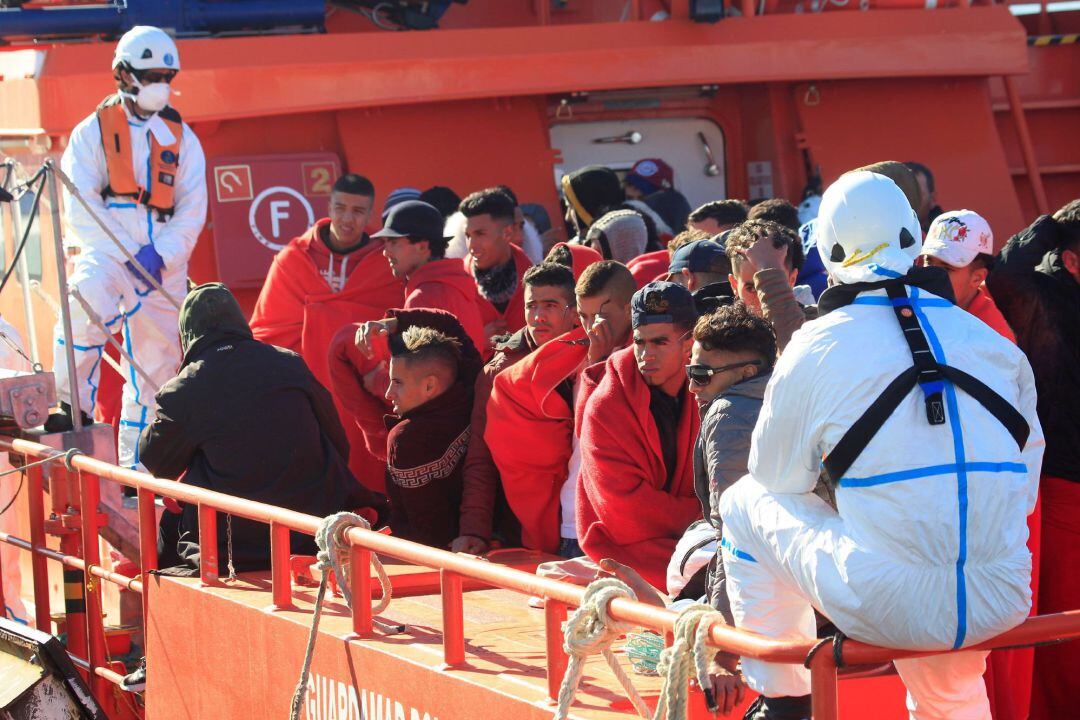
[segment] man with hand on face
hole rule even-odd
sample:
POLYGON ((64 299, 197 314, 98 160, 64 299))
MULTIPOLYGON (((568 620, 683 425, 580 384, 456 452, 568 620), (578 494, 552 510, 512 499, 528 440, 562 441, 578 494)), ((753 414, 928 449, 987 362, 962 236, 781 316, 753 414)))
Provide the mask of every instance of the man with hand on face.
POLYGON ((187 292, 187 264, 205 222, 207 198, 204 155, 199 140, 169 101, 171 84, 181 67, 176 43, 161 28, 137 25, 122 36, 113 55, 112 72, 117 91, 73 129, 60 163, 84 201, 78 201, 65 190, 66 242, 80 249, 71 259, 73 268, 68 277, 73 296, 71 306, 73 348, 65 348, 63 326, 58 322, 54 330, 54 358, 73 351, 76 378, 60 371, 56 378, 60 411, 50 416, 45 426, 50 433, 73 428, 72 397, 77 396, 84 424, 90 421, 99 385, 101 361, 108 335, 122 329, 127 353, 148 377, 130 367, 127 357, 120 359, 125 382, 118 436, 118 463, 141 470, 138 442, 141 431, 153 417, 155 390, 173 376, 182 358, 177 330, 179 307, 187 292))
POLYGON ((749 221, 733 229, 725 241, 725 249, 732 266, 729 282, 736 298, 742 302, 753 312, 762 316, 773 325, 781 353, 792 335, 807 319, 807 313, 795 298, 794 285, 804 258, 801 240, 796 232, 773 221, 749 221))
MULTIPOLYGON (((515 332, 523 326, 524 294, 522 279, 525 272, 532 264, 522 249, 512 243, 519 233, 516 202, 502 189, 492 188, 468 195, 462 202, 459 209, 466 219, 466 237, 468 253, 464 260, 465 271, 473 278, 480 297, 479 305, 484 327, 484 337, 489 340, 493 336, 515 332)), ((478 346, 483 354, 487 346, 478 346)))
MULTIPOLYGON (((428 308, 446 311, 456 317, 475 347, 483 348, 485 344, 476 287, 458 260, 442 258, 447 242, 443 235, 443 220, 437 209, 421 201, 404 201, 392 207, 383 229, 373 235, 374 239, 385 238, 382 250, 395 277, 406 282, 404 309, 428 308)), ((364 445, 370 453, 381 460, 386 458, 386 429, 383 421, 389 352, 384 344, 368 344, 364 338, 388 334, 387 324, 382 319, 344 325, 334 336, 329 349, 329 371, 335 396, 362 432, 364 445)))
POLYGON ((479 554, 487 551, 494 529, 508 547, 520 544, 520 524, 510 510, 496 464, 484 436, 487 425, 487 408, 495 377, 540 347, 575 328, 578 321, 574 304, 574 278, 570 268, 551 262, 544 262, 529 269, 524 275, 525 327, 496 343, 496 355, 485 365, 476 385, 471 424, 472 433, 464 467, 464 490, 461 506, 460 535, 451 545, 452 551, 479 554))
MULTIPOLYGON (((331 384, 328 357, 330 343, 336 332, 349 323, 383 317, 387 309, 403 303, 403 281, 394 276, 382 251, 384 240, 370 238, 365 231, 373 207, 375 191, 371 182, 361 175, 350 173, 342 176, 334 183, 328 204, 328 217, 320 219, 304 234, 292 240, 275 256, 252 315, 251 328, 257 340, 289 349, 301 355, 318 380, 328 388, 331 384)), ((350 441, 349 465, 354 474, 363 480, 382 477, 382 461, 365 450, 362 434, 339 399, 335 397, 335 404, 350 441)), ((375 480, 373 487, 381 487, 381 480, 375 480)))
POLYGON ((670 282, 652 282, 634 294, 631 305, 634 347, 616 351, 606 362, 603 377, 587 397, 580 413, 581 470, 577 490, 577 524, 582 549, 594 562, 608 557, 633 568, 655 587, 665 587, 668 562, 682 533, 702 512, 694 493, 692 450, 699 426, 697 405, 690 396, 685 368, 693 342, 691 334, 698 315, 689 290, 670 282))
POLYGON ((625 347, 630 338, 630 301, 636 286, 628 268, 611 260, 589 264, 580 275, 575 290, 579 327, 547 343, 516 364, 496 375, 488 404, 485 437, 503 484, 508 503, 521 524, 523 546, 570 558, 581 556, 576 528, 575 496, 580 457, 576 432, 575 406, 585 388, 584 369, 595 370, 595 381, 604 370, 603 360, 614 350, 625 347))

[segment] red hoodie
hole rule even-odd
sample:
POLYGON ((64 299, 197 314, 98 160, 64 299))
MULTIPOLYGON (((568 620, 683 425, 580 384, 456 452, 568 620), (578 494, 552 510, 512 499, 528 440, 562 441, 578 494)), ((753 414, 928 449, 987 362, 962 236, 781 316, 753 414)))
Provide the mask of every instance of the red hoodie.
MULTIPOLYGON (((525 253, 515 245, 511 244, 510 247, 518 277, 518 285, 504 311, 500 313, 496 307, 477 293, 483 326, 497 319, 502 319, 506 326, 505 333, 512 333, 525 326, 524 290, 523 275, 533 264, 525 253)), ((472 283, 475 291, 476 282, 472 274, 474 261, 472 255, 466 255, 462 262, 466 273, 472 283)), ((484 343, 477 346, 485 357, 490 357, 491 352, 489 347, 490 343, 484 343)))
POLYGON ((641 255, 629 261, 627 265, 636 282, 639 289, 645 285, 667 274, 670 263, 670 257, 667 250, 660 250, 641 255))
MULTIPOLYGON (((346 324, 382 318, 388 308, 401 306, 404 296, 404 284, 394 277, 382 251, 382 240, 369 240, 365 246, 349 254, 332 253, 318 235, 331 222, 324 217, 303 235, 290 241, 275 257, 255 307, 250 323, 255 339, 298 352, 320 383, 329 388, 331 383, 327 352, 335 333, 346 324), (343 285, 339 292, 332 292, 328 277, 343 285)), ((364 450, 363 438, 339 398, 335 397, 335 403, 350 442, 349 468, 364 484, 373 489, 382 488, 382 462, 364 450)))
POLYGON ((567 479, 574 427, 574 413, 566 399, 557 389, 567 378, 574 378, 586 360, 588 345, 583 331, 578 328, 545 344, 521 360, 496 375, 487 407, 487 421, 484 438, 501 477, 507 501, 522 526, 522 542, 526 547, 550 553, 557 552, 560 540, 560 489, 567 479))
POLYGON ((684 394, 677 436, 679 460, 669 490, 664 489, 667 480, 658 431, 650 409, 650 390, 639 372, 632 347, 617 351, 608 359, 604 375, 585 402, 580 429, 581 468, 577 494, 577 527, 582 550, 594 561, 610 557, 635 569, 655 587, 665 587, 667 566, 677 541, 692 522, 701 515, 701 507, 695 496, 693 478, 693 447, 699 428, 697 406, 684 383, 680 392, 684 394))
POLYGON ((603 260, 603 256, 593 248, 574 243, 570 243, 560 242, 553 246, 552 250, 559 247, 565 247, 570 254, 572 263, 571 270, 573 274, 575 282, 580 279, 581 275, 588 266, 592 264, 603 260))
MULTIPOLYGON (((489 344, 484 332, 483 304, 491 305, 479 296, 474 279, 463 268, 459 259, 442 259, 431 261, 422 266, 408 277, 405 290, 406 294, 404 307, 408 309, 425 308, 444 310, 454 315, 458 320, 484 359, 490 357, 489 344)), ((522 305, 519 312, 523 325, 524 310, 522 305)))
POLYGON ((970 313, 981 320, 1003 336, 1015 344, 1016 340, 1013 332, 984 285, 980 287, 975 297, 966 309, 970 313))

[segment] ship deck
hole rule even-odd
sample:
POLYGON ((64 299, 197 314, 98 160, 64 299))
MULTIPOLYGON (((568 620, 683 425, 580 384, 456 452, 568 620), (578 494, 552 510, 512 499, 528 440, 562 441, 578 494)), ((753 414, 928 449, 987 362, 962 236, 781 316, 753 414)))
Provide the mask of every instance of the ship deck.
MULTIPOLYGON (((361 639, 352 634, 351 614, 339 598, 327 599, 320 624, 302 718, 310 720, 407 720, 465 718, 552 718, 554 707, 547 698, 544 611, 530 607, 525 596, 508 590, 482 589, 465 593, 464 609, 466 664, 450 668, 444 664, 442 644, 442 606, 439 592, 394 598, 379 620, 406 627, 400 634, 361 639)), ((147 717, 153 719, 285 717, 301 668, 317 589, 293 587, 294 609, 273 609, 269 573, 251 573, 219 586, 203 587, 197 578, 155 577, 149 584, 147 717)), ((633 716, 633 708, 600 656, 589 658, 571 717, 605 720, 633 716)), ((841 717, 904 718, 903 689, 895 675, 847 681, 840 684, 841 717)), ((652 705, 660 692, 659 678, 631 674, 637 688, 652 705)), ((692 698, 691 717, 710 718, 699 695, 692 698)), ((615 646, 620 662, 630 669, 620 641, 615 646)))

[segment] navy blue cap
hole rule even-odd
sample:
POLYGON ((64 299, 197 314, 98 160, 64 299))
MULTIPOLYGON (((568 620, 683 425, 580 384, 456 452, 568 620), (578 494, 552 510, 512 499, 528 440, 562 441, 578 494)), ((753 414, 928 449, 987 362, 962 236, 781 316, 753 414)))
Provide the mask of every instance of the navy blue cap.
POLYGON ((712 239, 704 239, 688 243, 676 250, 671 259, 669 266, 669 273, 676 273, 684 269, 694 272, 726 273, 730 271, 730 265, 727 260, 726 252, 724 246, 712 239))
POLYGON ((693 297, 688 289, 679 284, 665 281, 653 281, 644 286, 633 295, 631 302, 632 327, 636 328, 647 324, 675 323, 690 325, 697 320, 698 314, 693 297))
POLYGON ((444 221, 442 215, 433 205, 417 200, 408 200, 394 205, 385 220, 383 229, 370 236, 374 238, 410 237, 419 240, 435 241, 444 237, 444 221))

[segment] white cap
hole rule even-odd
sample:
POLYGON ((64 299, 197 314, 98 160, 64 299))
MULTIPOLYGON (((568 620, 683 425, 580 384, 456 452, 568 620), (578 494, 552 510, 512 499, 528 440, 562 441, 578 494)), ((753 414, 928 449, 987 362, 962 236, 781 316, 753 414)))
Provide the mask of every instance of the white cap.
POLYGON ((855 171, 844 174, 824 192, 815 225, 819 254, 833 280, 842 284, 879 281, 907 274, 919 252, 921 232, 917 216, 900 188, 889 177, 866 171, 855 171))
POLYGON ((175 42, 165 31, 153 26, 135 26, 121 37, 116 47, 112 64, 113 69, 126 61, 134 70, 143 70, 157 68, 180 70, 179 54, 175 42))
POLYGON ((981 253, 992 255, 994 246, 992 232, 986 220, 975 212, 969 210, 948 211, 936 218, 929 227, 922 250, 922 255, 934 257, 951 266, 960 268, 968 265, 981 253))

